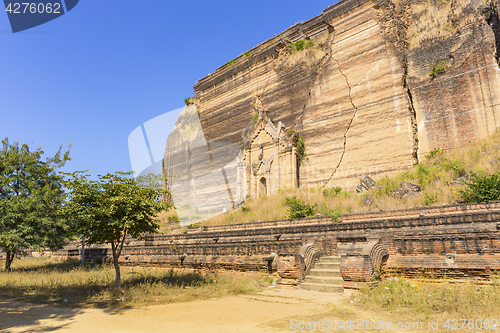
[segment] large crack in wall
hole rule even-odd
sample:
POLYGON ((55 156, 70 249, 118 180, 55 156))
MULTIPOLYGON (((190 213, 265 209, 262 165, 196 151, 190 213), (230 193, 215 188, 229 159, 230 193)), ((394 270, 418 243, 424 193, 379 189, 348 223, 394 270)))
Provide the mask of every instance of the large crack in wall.
POLYGON ((410 118, 410 122, 412 137, 412 143, 411 160, 414 165, 418 163, 419 138, 418 137, 418 126, 414 102, 411 90, 408 84, 408 62, 407 55, 410 45, 408 38, 408 29, 412 19, 412 11, 410 2, 407 0, 397 2, 389 1, 382 2, 378 9, 377 13, 378 21, 381 27, 389 41, 394 47, 399 54, 403 71, 402 78, 402 86, 408 105, 408 113, 410 118))
MULTIPOLYGON (((356 115, 359 108, 354 104, 352 96, 352 89, 347 76, 343 71, 340 62, 335 57, 334 59, 331 48, 327 54, 331 60, 332 59, 337 65, 338 69, 340 73, 344 78, 349 91, 348 96, 351 104, 354 110, 353 114, 351 118, 343 135, 343 143, 342 152, 338 162, 328 179, 324 182, 323 187, 326 187, 329 182, 334 177, 342 162, 346 151, 347 141, 347 136, 356 115)), ((332 44, 335 37, 335 33, 333 31, 332 38, 332 44)))
POLYGON ((418 130, 418 126, 416 118, 416 112, 414 106, 412 94, 407 82, 408 70, 408 65, 407 56, 403 54, 403 67, 402 84, 408 104, 408 108, 410 119, 412 135, 412 150, 411 157, 413 165, 418 164, 418 153, 419 145, 418 130))

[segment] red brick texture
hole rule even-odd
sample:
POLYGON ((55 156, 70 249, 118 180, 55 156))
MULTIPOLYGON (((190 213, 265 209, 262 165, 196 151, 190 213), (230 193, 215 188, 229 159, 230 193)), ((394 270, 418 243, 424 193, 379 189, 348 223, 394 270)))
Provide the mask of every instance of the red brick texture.
MULTIPOLYGON (((313 241, 323 255, 341 255, 341 273, 345 281, 354 282, 370 281, 379 269, 391 273, 412 276, 428 275, 438 277, 446 276, 451 278, 472 277, 487 278, 492 270, 500 270, 500 202, 447 206, 340 216, 340 223, 322 217, 296 220, 288 220, 225 226, 209 227, 202 229, 189 229, 186 234, 150 235, 144 240, 127 239, 120 260, 121 264, 138 265, 143 264, 176 267, 279 271, 278 265, 283 264, 283 275, 298 280, 303 277, 292 269, 303 269, 297 256, 301 247, 313 241), (274 256, 278 257, 268 266, 274 256)), ((110 251, 105 247, 92 247, 85 249, 88 257, 104 260, 109 259, 110 251)), ((66 257, 79 255, 78 242, 73 242, 54 255, 66 257)))

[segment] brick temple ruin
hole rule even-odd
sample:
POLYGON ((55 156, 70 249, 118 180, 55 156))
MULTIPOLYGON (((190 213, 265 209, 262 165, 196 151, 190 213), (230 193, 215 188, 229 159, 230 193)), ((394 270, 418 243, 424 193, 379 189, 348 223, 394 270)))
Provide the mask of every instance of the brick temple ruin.
MULTIPOLYGON (((144 240, 127 239, 119 262, 124 265, 153 265, 199 269, 230 269, 234 270, 278 272, 283 285, 332 290, 339 287, 356 288, 365 283, 370 283, 380 272, 415 277, 425 276, 438 278, 445 277, 452 279, 472 278, 482 280, 487 280, 492 272, 500 270, 500 202, 482 203, 343 215, 339 216, 339 223, 323 217, 195 228, 189 228, 185 234, 151 235, 144 240), (330 271, 331 275, 317 277, 310 271, 329 264, 330 260, 333 267, 322 271, 330 271)), ((110 248, 94 246, 85 250, 88 257, 103 260, 111 255, 110 248)), ((61 257, 70 257, 80 255, 78 242, 73 242, 56 254, 61 257)))
MULTIPOLYGON (((193 102, 181 116, 167 143, 163 169, 172 190, 179 184, 176 206, 192 204, 201 211, 221 210, 220 203, 233 207, 246 198, 275 193, 279 188, 340 186, 350 190, 367 174, 375 178, 407 170, 434 148, 453 149, 489 136, 500 126, 500 71, 498 63, 500 40, 500 20, 496 3, 486 4, 475 0, 444 2, 439 6, 426 2, 358 0, 342 0, 306 22, 297 24, 242 54, 195 84, 193 102), (426 29, 424 17, 414 6, 432 11, 450 11, 446 17, 453 29, 444 30, 438 25, 436 36, 426 29), (304 51, 302 60, 296 60, 289 43, 312 40, 312 47, 304 51), (307 155, 298 165, 296 145, 300 133, 307 155)), ((487 279, 493 271, 500 271, 500 202, 492 202, 344 215, 336 222, 324 217, 188 229, 185 234, 152 235, 141 241, 128 239, 120 260, 127 265, 158 265, 170 267, 213 268, 278 272, 283 285, 322 289, 355 288, 376 278, 381 272, 411 276, 487 279)), ((107 247, 88 248, 88 255, 100 259, 110 257, 107 247)), ((57 254, 63 257, 79 255, 78 243, 72 243, 57 254)))

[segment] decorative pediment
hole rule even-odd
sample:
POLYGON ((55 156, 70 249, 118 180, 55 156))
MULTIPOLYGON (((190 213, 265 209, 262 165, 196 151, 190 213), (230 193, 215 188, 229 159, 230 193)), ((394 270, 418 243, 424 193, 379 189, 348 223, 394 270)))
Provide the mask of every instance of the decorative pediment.
POLYGON ((254 101, 254 107, 258 114, 258 118, 255 124, 248 130, 243 133, 245 140, 245 161, 250 192, 251 196, 259 197, 264 194, 274 194, 281 188, 292 188, 297 186, 296 152, 295 147, 298 135, 290 131, 287 132, 285 125, 280 121, 276 126, 268 115, 267 111, 263 107, 258 96, 254 101))
POLYGON ((271 165, 273 161, 273 158, 274 154, 272 154, 269 158, 265 159, 264 158, 260 158, 258 161, 252 162, 252 170, 254 175, 258 175, 259 171, 261 168, 262 165, 264 168, 263 172, 269 172, 271 168, 271 165))

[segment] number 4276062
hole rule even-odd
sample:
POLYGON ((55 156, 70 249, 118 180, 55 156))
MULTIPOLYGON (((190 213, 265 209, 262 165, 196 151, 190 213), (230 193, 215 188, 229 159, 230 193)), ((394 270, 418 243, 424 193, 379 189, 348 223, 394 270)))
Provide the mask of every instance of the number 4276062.
POLYGON ((25 14, 29 13, 33 14, 37 13, 60 14, 61 4, 59 3, 52 3, 54 4, 48 3, 47 4, 41 3, 9 3, 5 10, 11 14, 25 14))

